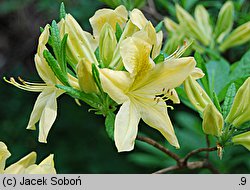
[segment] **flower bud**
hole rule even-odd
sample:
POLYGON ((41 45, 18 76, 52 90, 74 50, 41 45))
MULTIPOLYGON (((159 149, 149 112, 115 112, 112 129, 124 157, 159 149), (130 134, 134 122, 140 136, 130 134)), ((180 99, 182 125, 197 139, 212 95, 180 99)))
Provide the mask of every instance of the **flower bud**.
POLYGON ((209 97, 196 80, 191 76, 189 76, 184 82, 184 88, 187 95, 189 99, 192 104, 198 111, 203 112, 207 104, 213 104, 213 103, 209 97))
POLYGON ((223 126, 224 122, 223 121, 223 117, 221 114, 214 105, 209 103, 205 108, 203 112, 203 120, 202 124, 203 130, 206 134, 217 136, 221 136, 223 126))
POLYGON ((250 120, 250 105, 249 107, 250 101, 250 77, 249 77, 238 90, 234 99, 232 106, 228 115, 225 121, 232 124, 236 127, 238 127, 242 124, 250 120))
POLYGON ((220 43, 223 39, 231 30, 233 25, 234 7, 232 2, 230 1, 229 1, 224 4, 219 13, 215 29, 215 38, 216 38, 218 43, 220 43))
POLYGON ((86 93, 97 93, 98 91, 94 80, 92 74, 92 67, 91 63, 85 60, 80 60, 77 66, 77 74, 79 82, 79 85, 82 91, 84 91, 86 93))
POLYGON ((170 18, 166 17, 164 19, 164 24, 167 30, 167 31, 172 32, 177 32, 175 31, 179 30, 180 26, 172 20, 170 18))
POLYGON ((202 5, 198 5, 197 7, 196 5, 195 12, 195 19, 198 25, 198 26, 203 33, 209 41, 210 42, 212 35, 212 30, 211 26, 209 22, 209 15, 207 11, 202 5))
POLYGON ((222 43, 219 48, 222 52, 231 47, 237 46, 242 44, 250 40, 250 21, 238 27, 234 30, 232 32, 222 43))
POLYGON ((117 43, 117 42, 114 30, 112 28, 109 24, 106 23, 103 27, 100 34, 99 45, 100 57, 105 67, 108 67, 112 60, 113 56, 113 54, 115 50, 117 43))
POLYGON ((178 5, 176 5, 176 12, 178 20, 179 20, 180 24, 183 28, 184 31, 185 29, 187 34, 188 33, 191 37, 195 38, 205 45, 207 45, 209 44, 209 40, 207 38, 205 34, 204 36, 202 29, 201 31, 194 19, 188 12, 178 5))
POLYGON ((245 147, 250 151, 250 131, 234 136, 232 139, 232 141, 234 144, 238 144, 241 145, 245 147))

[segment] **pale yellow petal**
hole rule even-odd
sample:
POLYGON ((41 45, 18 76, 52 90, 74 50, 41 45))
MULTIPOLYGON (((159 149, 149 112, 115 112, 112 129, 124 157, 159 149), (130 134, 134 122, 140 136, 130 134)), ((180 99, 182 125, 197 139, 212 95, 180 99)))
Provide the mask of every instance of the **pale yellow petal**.
POLYGON ((94 16, 89 19, 91 25, 93 29, 93 33, 96 38, 98 38, 101 30, 105 23, 106 23, 110 24, 114 31, 116 30, 116 24, 118 23, 121 27, 122 28, 124 27, 127 20, 128 14, 127 10, 126 9, 123 5, 118 6, 115 10, 109 9, 103 8, 105 9, 101 9, 95 12, 94 16))
POLYGON ((130 19, 134 25, 135 25, 140 29, 144 28, 146 24, 148 21, 143 14, 139 9, 134 9, 130 12, 129 17, 130 15, 130 19))
MULTIPOLYGON (((147 102, 143 103, 143 101, 139 104, 140 106, 140 110, 141 116, 144 122, 151 127, 152 127, 156 129, 167 139, 169 143, 177 148, 179 148, 179 144, 173 128, 172 124, 168 115, 166 103, 162 100, 159 101, 154 103, 154 105, 147 104, 149 103, 147 102)), ((154 101, 152 100, 151 100, 152 102, 154 101)))
POLYGON ((119 104, 121 104, 126 101, 128 100, 128 98, 126 94, 133 81, 130 77, 128 72, 122 71, 116 71, 108 69, 100 69, 99 72, 102 85, 104 91, 109 94, 110 97, 119 104))
POLYGON ((163 32, 161 31, 157 33, 156 36, 156 41, 155 41, 152 53, 152 59, 156 58, 160 53, 162 46, 163 36, 163 32))
POLYGON ((50 130, 56 118, 57 114, 57 103, 56 99, 60 94, 61 96, 62 92, 58 90, 59 91, 55 91, 55 90, 50 93, 49 94, 46 100, 45 106, 43 110, 42 109, 41 117, 39 123, 39 136, 38 141, 40 142, 47 143, 47 137, 50 130))
POLYGON ((131 73, 131 76, 134 77, 136 76, 137 78, 144 77, 143 74, 144 74, 154 67, 154 62, 153 64, 151 60, 150 62, 150 57, 151 45, 141 39, 133 37, 130 37, 123 41, 121 45, 121 56, 125 67, 128 72, 131 73))
POLYGON ((25 174, 56 174, 56 171, 54 167, 53 155, 51 155, 49 156, 42 161, 39 165, 35 164, 34 164, 30 166, 25 170, 25 174))
POLYGON ((10 156, 11 155, 7 148, 7 147, 4 143, 0 141, 0 173, 1 175, 4 171, 6 161, 10 156))
POLYGON ((192 71, 190 75, 192 76, 192 78, 196 80, 201 78, 205 75, 201 69, 196 67, 195 67, 193 71, 192 71))
POLYGON ((81 89, 82 90, 86 93, 97 93, 98 91, 98 90, 93 77, 92 74, 92 64, 86 60, 80 60, 77 66, 77 75, 79 80, 79 84, 81 89))
POLYGON ((250 131, 244 133, 242 133, 233 137, 232 140, 233 143, 236 144, 241 145, 248 149, 250 152, 250 131))
POLYGON ((162 63, 157 64, 154 69, 153 69, 149 72, 138 82, 133 87, 133 91, 134 89, 135 93, 142 94, 157 94, 161 93, 163 89, 169 90, 177 87, 182 84, 184 80, 188 77, 193 70, 195 66, 196 63, 193 57, 186 57, 184 58, 183 58, 167 60, 162 63))
POLYGON ((65 32, 68 33, 67 46, 68 53, 77 61, 76 65, 77 64, 79 60, 84 58, 85 59, 92 63, 97 63, 97 60, 94 53, 95 49, 92 49, 97 47, 97 40, 95 43, 95 39, 88 33, 82 30, 82 29, 75 19, 69 14, 67 14, 65 18, 65 32))
POLYGON ((25 157, 21 159, 17 162, 11 165, 7 168, 6 169, 4 173, 7 174, 22 174, 26 171, 24 170, 31 165, 35 164, 36 160, 36 153, 34 152, 32 152, 26 156, 25 157))
POLYGON ((114 136, 115 144, 119 152, 125 151, 129 151, 133 150, 135 141, 137 135, 138 129, 138 125, 140 118, 140 116, 135 105, 130 101, 124 102, 117 114, 115 119, 115 123, 114 136))

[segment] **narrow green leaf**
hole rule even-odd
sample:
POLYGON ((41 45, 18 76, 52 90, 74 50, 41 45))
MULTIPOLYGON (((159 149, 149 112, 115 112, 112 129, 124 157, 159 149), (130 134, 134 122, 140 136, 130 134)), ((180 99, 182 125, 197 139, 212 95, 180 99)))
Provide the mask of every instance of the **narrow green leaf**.
POLYGON ((226 94, 224 102, 222 106, 222 112, 224 119, 227 116, 233 103, 234 98, 236 93, 236 87, 234 83, 232 83, 229 87, 226 94))
POLYGON ((220 104, 216 93, 214 91, 213 94, 213 101, 216 107, 219 111, 220 112, 222 112, 220 104))
POLYGON ((89 105, 94 108, 98 108, 100 104, 99 98, 94 94, 90 93, 88 93, 88 94, 68 86, 61 85, 57 84, 56 87, 63 90, 73 98, 78 99, 83 101, 89 105))
POLYGON ((155 28, 156 33, 160 32, 162 29, 163 25, 163 21, 159 22, 155 28))
POLYGON ((65 34, 61 42, 60 49, 60 62, 61 62, 60 64, 62 72, 66 75, 67 75, 67 69, 66 54, 66 46, 68 34, 65 34))
POLYGON ((99 72, 95 64, 92 64, 92 74, 95 82, 100 92, 104 92, 103 91, 101 84, 100 77, 99 76, 99 72))
POLYGON ((123 32, 119 24, 117 22, 116 24, 116 32, 115 33, 117 41, 118 42, 123 32))
POLYGON ((61 59, 59 58, 60 56, 60 48, 61 50, 60 45, 60 33, 59 29, 55 20, 54 21, 53 19, 52 24, 50 28, 51 32, 51 38, 53 51, 57 60, 61 59))
POLYGON ((211 95, 209 83, 209 78, 208 78, 209 76, 208 75, 207 68, 206 68, 204 60, 200 54, 199 52, 198 54, 197 50, 194 55, 194 57, 197 63, 197 67, 201 69, 205 75, 204 77, 200 79, 205 91, 206 91, 208 95, 211 95))
POLYGON ((58 79, 64 84, 68 86, 70 86, 66 75, 62 72, 60 67, 57 61, 53 56, 48 50, 44 50, 43 54, 50 67, 58 79))
POLYGON ((113 112, 109 112, 106 117, 105 121, 105 125, 106 131, 110 139, 111 138, 113 141, 114 139, 114 128, 115 118, 115 114, 113 112))
POLYGON ((66 14, 64 3, 62 2, 60 6, 60 16, 59 14, 60 20, 65 18, 66 14))

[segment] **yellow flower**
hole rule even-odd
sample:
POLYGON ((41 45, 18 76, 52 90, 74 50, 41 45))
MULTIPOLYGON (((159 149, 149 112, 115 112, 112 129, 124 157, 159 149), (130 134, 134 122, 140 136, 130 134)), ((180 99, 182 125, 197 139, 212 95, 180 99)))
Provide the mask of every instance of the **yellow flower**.
POLYGON ((104 91, 108 93, 113 100, 122 105, 115 119, 115 126, 114 137, 116 146, 119 152, 132 150, 134 146, 134 142, 137 134, 139 121, 141 117, 145 123, 161 132, 164 137, 175 147, 179 148, 178 140, 175 135, 174 130, 167 112, 167 106, 163 97, 157 96, 165 93, 181 84, 195 67, 195 61, 192 57, 167 60, 156 65, 155 64, 150 57, 152 45, 143 40, 136 35, 137 37, 132 36, 122 42, 120 51, 123 63, 127 71, 116 71, 108 69, 100 69, 100 77, 104 91))
MULTIPOLYGON (((48 134, 56 118, 57 114, 57 103, 56 99, 65 92, 55 87, 55 84, 60 84, 60 83, 49 66, 46 60, 43 55, 43 51, 47 49, 46 46, 49 36, 49 26, 47 25, 39 38, 37 53, 35 56, 35 64, 37 71, 39 75, 45 83, 30 83, 23 80, 19 79, 23 85, 16 82, 14 78, 11 78, 10 81, 5 80, 9 83, 21 89, 34 92, 41 92, 36 101, 28 123, 27 129, 36 130, 35 124, 39 121, 39 136, 38 138, 39 142, 46 143, 48 134)), ((70 75, 68 75, 70 84, 78 89, 77 79, 70 75)))
POLYGON ((238 144, 241 145, 245 147, 250 151, 250 131, 234 136, 232 139, 232 141, 234 144, 238 144))
POLYGON ((56 171, 54 167, 53 155, 48 156, 46 159, 45 159, 38 165, 35 164, 36 160, 36 153, 34 152, 32 152, 17 162, 11 165, 5 169, 5 163, 7 158, 11 155, 7 148, 7 146, 2 142, 0 142, 0 174, 47 174, 56 174, 56 171))
POLYGON ((249 107, 250 99, 250 77, 248 77, 248 78, 239 89, 237 92, 233 102, 232 106, 228 115, 225 120, 227 122, 232 124, 236 127, 238 127, 242 124, 250 120, 250 105, 249 107))

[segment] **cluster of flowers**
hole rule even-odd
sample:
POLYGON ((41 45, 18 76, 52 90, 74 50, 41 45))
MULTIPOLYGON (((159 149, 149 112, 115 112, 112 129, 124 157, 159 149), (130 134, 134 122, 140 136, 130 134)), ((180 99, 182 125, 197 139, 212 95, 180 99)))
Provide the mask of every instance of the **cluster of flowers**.
MULTIPOLYGON (((183 84, 187 95, 190 101, 203 117, 203 129, 206 134, 222 137, 225 132, 234 130, 244 122, 250 120, 249 107, 240 100, 245 99, 250 99, 250 79, 246 80, 236 95, 233 105, 225 121, 212 101, 196 80, 204 76, 201 69, 195 67, 197 63, 193 57, 180 57, 188 45, 184 46, 168 57, 162 57, 160 53, 163 39, 163 33, 155 29, 150 21, 148 21, 140 10, 134 9, 129 13, 124 6, 119 6, 115 10, 107 9, 98 10, 90 20, 93 31, 93 35, 83 30, 77 22, 71 15, 61 11, 61 19, 59 23, 53 21, 51 25, 47 25, 42 30, 35 58, 35 64, 38 74, 45 83, 30 83, 19 78, 19 83, 13 78, 6 81, 22 89, 35 92, 41 92, 37 99, 30 117, 27 128, 32 130, 36 129, 35 125, 39 120, 39 142, 46 143, 48 134, 57 116, 57 98, 62 94, 66 93, 73 97, 79 104, 79 100, 83 101, 93 107, 97 114, 101 114, 110 119, 114 116, 115 106, 121 105, 115 117, 110 130, 118 151, 129 151, 133 149, 138 130, 138 125, 141 118, 149 126, 158 130, 172 146, 179 148, 179 144, 170 119, 168 115, 168 109, 173 107, 166 105, 166 100, 172 100, 174 104, 180 102, 175 88, 183 84), (224 127, 225 122, 230 123, 230 130, 224 127), (52 47, 53 52, 49 52, 48 45, 52 47)), ((243 145, 250 149, 249 139, 250 134, 247 132, 233 137, 233 142, 243 145)), ((27 156, 33 162, 20 161, 22 168, 27 173, 35 171, 38 166, 28 166, 34 162, 36 156, 32 153, 27 156)), ((38 167, 44 171, 54 172, 50 156, 48 161, 42 162, 38 167)), ((1 161, 4 163, 9 154, 3 144, 3 155, 1 161)))

